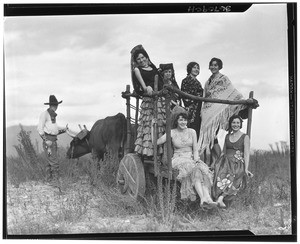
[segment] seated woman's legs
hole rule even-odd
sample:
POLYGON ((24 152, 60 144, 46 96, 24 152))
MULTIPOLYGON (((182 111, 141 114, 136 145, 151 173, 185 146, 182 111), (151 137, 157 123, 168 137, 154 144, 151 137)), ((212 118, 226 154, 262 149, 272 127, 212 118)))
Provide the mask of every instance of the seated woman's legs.
POLYGON ((215 205, 217 203, 213 202, 213 201, 210 195, 210 191, 209 187, 205 185, 202 173, 198 171, 194 173, 196 178, 195 183, 195 188, 199 196, 201 201, 201 205, 206 202, 207 203, 215 205))
POLYGON ((201 181, 198 179, 195 181, 195 187, 196 191, 198 194, 200 198, 201 202, 201 205, 205 199, 204 194, 204 193, 201 181))

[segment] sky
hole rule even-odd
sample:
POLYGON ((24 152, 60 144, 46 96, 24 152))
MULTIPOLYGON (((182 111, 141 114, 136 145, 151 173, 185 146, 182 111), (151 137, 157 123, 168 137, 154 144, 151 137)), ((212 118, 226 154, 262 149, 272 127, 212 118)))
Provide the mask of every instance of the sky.
POLYGON ((191 60, 200 63, 200 73, 197 79, 204 85, 211 74, 208 68, 208 63, 213 56, 223 60, 223 68, 220 72, 228 77, 236 88, 247 98, 250 91, 254 91, 254 96, 261 106, 253 111, 251 138, 251 149, 270 150, 269 144, 281 141, 289 141, 288 52, 286 4, 254 4, 244 13, 225 13, 152 14, 53 16, 25 17, 4 17, 4 43, 6 126, 19 125, 37 125, 39 114, 48 108, 44 103, 49 101, 49 95, 53 94, 64 103, 59 104, 57 121, 60 126, 68 125, 74 131, 79 131, 78 124, 84 124, 90 129, 97 120, 120 113, 126 114, 125 100, 121 96, 127 85, 131 85, 130 66, 130 50, 141 43, 148 53, 153 63, 157 66, 161 63, 173 63, 178 84, 186 77, 186 66, 191 60))

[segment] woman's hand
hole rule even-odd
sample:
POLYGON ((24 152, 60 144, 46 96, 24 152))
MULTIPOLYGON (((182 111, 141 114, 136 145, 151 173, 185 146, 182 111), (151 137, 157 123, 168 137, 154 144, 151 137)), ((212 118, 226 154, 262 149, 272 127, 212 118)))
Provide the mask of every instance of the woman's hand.
POLYGON ((147 86, 146 89, 146 94, 148 95, 152 95, 153 91, 152 87, 151 86, 147 86))
POLYGON ((252 178, 253 176, 253 174, 249 171, 246 169, 245 168, 245 172, 248 177, 252 178))

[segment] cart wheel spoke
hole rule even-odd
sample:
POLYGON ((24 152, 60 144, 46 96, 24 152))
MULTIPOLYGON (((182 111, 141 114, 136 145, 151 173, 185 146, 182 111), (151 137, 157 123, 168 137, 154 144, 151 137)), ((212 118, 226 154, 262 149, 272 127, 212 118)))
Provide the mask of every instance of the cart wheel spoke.
POLYGON ((128 194, 134 198, 136 199, 139 195, 144 196, 145 192, 145 178, 144 167, 141 160, 139 156, 133 153, 128 153, 130 154, 125 155, 123 159, 121 160, 118 171, 117 178, 117 183, 122 194, 128 194))

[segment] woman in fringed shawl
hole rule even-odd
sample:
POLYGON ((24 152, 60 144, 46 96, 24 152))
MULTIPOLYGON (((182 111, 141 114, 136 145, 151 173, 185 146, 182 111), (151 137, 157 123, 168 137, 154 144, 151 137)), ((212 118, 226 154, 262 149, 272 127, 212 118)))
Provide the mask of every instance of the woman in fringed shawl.
MULTIPOLYGON (((135 92, 142 96, 142 102, 140 107, 140 111, 139 122, 137 132, 137 138, 135 142, 135 152, 142 156, 146 156, 150 157, 153 156, 153 146, 151 138, 151 123, 154 116, 154 99, 148 96, 153 93, 154 87, 154 81, 158 80, 158 90, 162 90, 163 86, 161 79, 158 79, 158 73, 156 66, 151 62, 149 56, 141 44, 132 49, 131 54, 131 62, 132 80, 135 92)), ((157 114, 158 132, 158 136, 162 136, 165 131, 165 125, 166 117, 165 112, 164 97, 159 97, 157 102, 158 116, 157 114)), ((159 146, 158 150, 158 154, 163 154, 163 148, 159 146)))
POLYGON ((242 124, 243 121, 241 117, 237 115, 233 115, 229 121, 229 130, 226 136, 223 149, 223 153, 216 163, 214 169, 215 174, 212 192, 214 199, 216 199, 219 207, 224 208, 232 201, 238 192, 246 186, 246 176, 251 177, 254 175, 248 170, 249 166, 250 144, 250 140, 248 135, 241 132, 242 124))
MULTIPOLYGON (((217 138, 217 134, 220 128, 221 129, 227 130, 229 118, 233 115, 241 112, 248 108, 244 105, 231 105, 218 103, 214 103, 204 102, 202 106, 201 113, 201 119, 202 119, 200 131, 200 136, 198 142, 198 148, 201 155, 205 149, 210 149, 214 148, 215 152, 220 156, 221 149, 218 143, 217 138)), ((242 94, 236 89, 234 87, 228 77, 224 75, 218 71, 222 69, 223 65, 221 60, 217 58, 212 58, 209 64, 209 68, 212 74, 208 80, 205 84, 204 91, 204 98, 211 98, 229 100, 239 100, 243 99, 242 94)))

